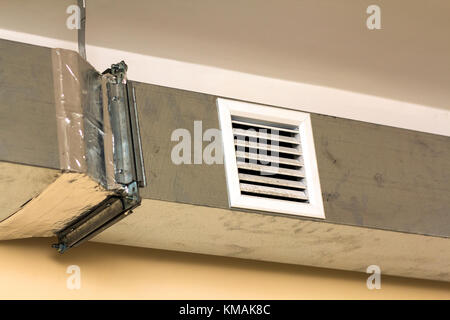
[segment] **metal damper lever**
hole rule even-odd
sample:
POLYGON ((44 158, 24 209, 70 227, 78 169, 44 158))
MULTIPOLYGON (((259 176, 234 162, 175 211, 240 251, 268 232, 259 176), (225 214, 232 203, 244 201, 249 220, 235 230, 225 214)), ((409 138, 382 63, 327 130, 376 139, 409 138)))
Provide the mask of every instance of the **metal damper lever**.
POLYGON ((140 205, 141 201, 138 188, 146 185, 144 170, 141 144, 134 87, 126 78, 127 66, 123 60, 119 64, 114 64, 102 74, 104 95, 111 131, 113 137, 112 142, 115 186, 119 186, 114 195, 109 197, 99 204, 86 212, 63 229, 57 232, 58 244, 51 245, 61 253, 71 248, 75 247, 88 240, 122 219, 132 212, 131 210, 140 205))

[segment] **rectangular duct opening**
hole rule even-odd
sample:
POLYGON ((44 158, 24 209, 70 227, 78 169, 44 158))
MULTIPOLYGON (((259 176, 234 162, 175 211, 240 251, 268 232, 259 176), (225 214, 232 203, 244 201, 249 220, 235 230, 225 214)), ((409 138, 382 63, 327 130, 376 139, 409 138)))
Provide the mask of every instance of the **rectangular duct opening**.
POLYGON ((250 209, 280 213, 324 218, 323 206, 313 140, 311 124, 309 114, 301 112, 218 98, 217 101, 224 148, 225 164, 230 207, 250 209))

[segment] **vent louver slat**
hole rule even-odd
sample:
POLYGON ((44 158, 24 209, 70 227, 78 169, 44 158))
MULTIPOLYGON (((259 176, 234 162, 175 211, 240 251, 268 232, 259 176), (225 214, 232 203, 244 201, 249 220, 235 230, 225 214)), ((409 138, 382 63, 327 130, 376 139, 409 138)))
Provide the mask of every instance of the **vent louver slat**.
POLYGON ((250 141, 251 142, 240 139, 236 139, 235 142, 235 146, 238 146, 246 148, 258 149, 262 150, 271 151, 288 154, 295 155, 301 155, 301 149, 291 148, 279 146, 273 146, 263 143, 258 143, 250 141))
POLYGON ((265 161, 270 163, 270 162, 289 165, 297 167, 299 167, 303 166, 303 162, 299 159, 291 159, 279 157, 270 156, 261 154, 253 153, 249 152, 237 151, 235 156, 239 159, 248 159, 265 161))
POLYGON ((272 129, 280 131, 288 132, 293 133, 297 133, 299 132, 298 129, 290 129, 273 126, 272 126, 265 124, 257 123, 256 121, 249 126, 248 122, 236 120, 232 120, 234 127, 239 126, 239 125, 243 127, 255 127, 268 129, 272 129))
POLYGON ((235 153, 241 194, 254 197, 283 200, 292 202, 309 202, 305 178, 304 162, 302 157, 299 128, 294 126, 265 122, 258 120, 232 116, 231 122, 234 139, 235 153))
POLYGON ((240 183, 241 191, 265 195, 290 198, 297 200, 307 200, 306 194, 302 191, 298 191, 286 189, 270 187, 255 185, 250 184, 240 183))
POLYGON ((268 134, 260 131, 260 127, 257 132, 255 129, 233 129, 233 131, 234 135, 239 136, 247 137, 256 138, 264 140, 274 140, 276 141, 290 143, 294 145, 299 144, 297 140, 297 139, 272 133, 273 134, 268 134))
POLYGON ((302 182, 298 181, 292 181, 283 179, 271 178, 272 177, 254 175, 244 174, 241 173, 237 176, 239 176, 240 181, 245 181, 259 183, 263 184, 267 184, 279 186, 285 186, 290 187, 296 189, 306 189, 306 187, 302 182))
POLYGON ((281 175, 289 177, 293 177, 304 178, 304 174, 302 171, 282 168, 275 166, 255 164, 253 163, 246 163, 239 160, 238 159, 237 164, 238 168, 246 170, 255 171, 258 173, 255 173, 262 176, 271 174, 272 175, 281 175))

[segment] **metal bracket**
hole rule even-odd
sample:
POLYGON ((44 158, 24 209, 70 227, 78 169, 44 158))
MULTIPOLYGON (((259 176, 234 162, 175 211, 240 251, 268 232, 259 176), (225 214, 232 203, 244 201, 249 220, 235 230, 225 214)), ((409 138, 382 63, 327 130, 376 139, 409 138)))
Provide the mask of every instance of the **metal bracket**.
POLYGON ((86 5, 85 0, 78 0, 78 6, 80 9, 80 27, 78 30, 78 50, 80 55, 86 60, 86 47, 85 43, 86 23, 86 5))
POLYGON ((115 185, 120 186, 115 195, 109 197, 97 206, 89 210, 69 225, 57 232, 58 242, 52 246, 61 253, 88 240, 125 217, 136 207, 140 204, 141 200, 138 188, 146 185, 140 136, 135 95, 133 84, 126 79, 127 66, 123 60, 105 71, 102 76, 107 81, 104 87, 107 106, 107 110, 112 136, 113 161, 115 185))

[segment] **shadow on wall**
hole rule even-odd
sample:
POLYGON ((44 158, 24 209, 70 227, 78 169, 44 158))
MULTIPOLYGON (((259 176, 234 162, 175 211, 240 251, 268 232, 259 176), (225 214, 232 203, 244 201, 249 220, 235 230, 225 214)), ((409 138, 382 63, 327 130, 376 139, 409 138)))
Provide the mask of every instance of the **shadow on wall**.
POLYGON ((40 238, 32 239, 4 241, 0 243, 0 298, 87 299, 274 299, 450 299, 450 283, 381 276, 381 290, 369 290, 366 286, 367 274, 247 260, 177 252, 93 243, 88 243, 61 255, 49 247, 54 239, 40 238), (69 288, 68 281, 73 275, 73 265, 80 267, 80 289, 69 288))

